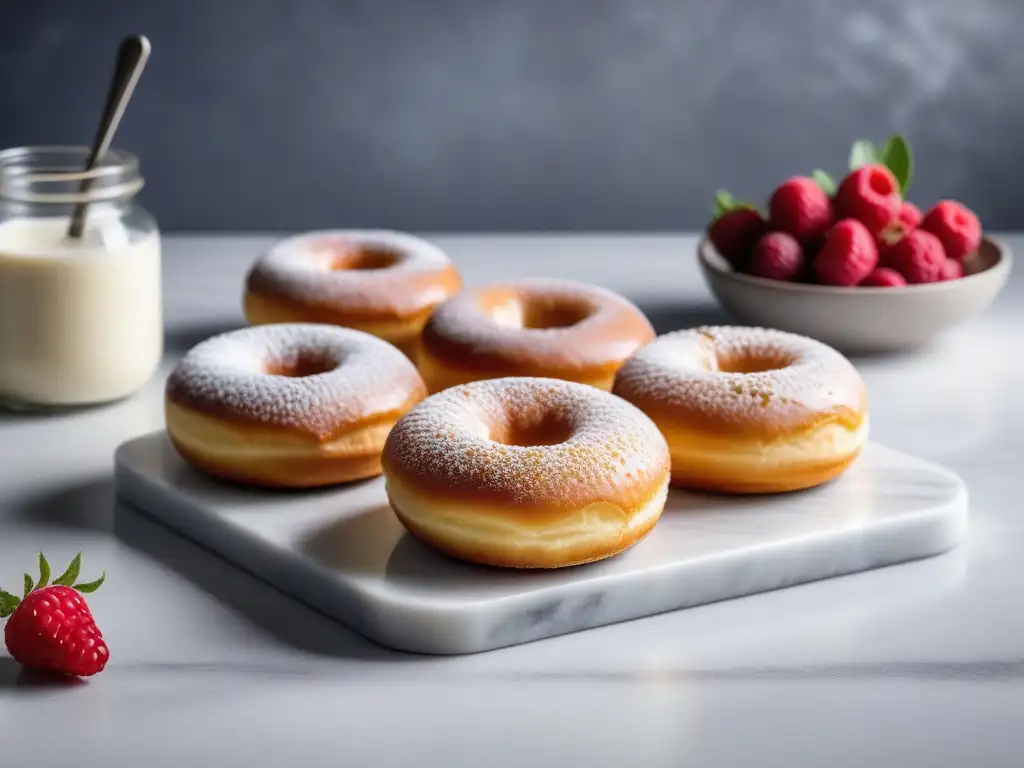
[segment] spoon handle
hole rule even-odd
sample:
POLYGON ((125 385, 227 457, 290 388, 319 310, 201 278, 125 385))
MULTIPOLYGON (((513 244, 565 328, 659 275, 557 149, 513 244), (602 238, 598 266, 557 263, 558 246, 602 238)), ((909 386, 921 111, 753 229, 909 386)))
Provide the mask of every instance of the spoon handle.
MULTIPOLYGON (((125 38, 120 46, 115 69, 108 93, 101 121, 85 166, 87 171, 93 170, 102 159, 108 149, 149 56, 151 48, 150 42, 145 36, 136 35, 125 38)), ((83 202, 78 204, 73 211, 67 237, 76 238, 81 237, 84 229, 87 204, 83 202)), ((80 192, 87 192, 91 185, 91 179, 84 179, 80 186, 80 192)))

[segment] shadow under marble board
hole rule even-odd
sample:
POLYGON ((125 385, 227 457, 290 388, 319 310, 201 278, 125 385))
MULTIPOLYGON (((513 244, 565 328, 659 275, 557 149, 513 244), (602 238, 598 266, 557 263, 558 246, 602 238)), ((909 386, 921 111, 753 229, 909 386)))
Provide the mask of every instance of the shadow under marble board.
POLYGON ((116 453, 116 486, 121 499, 372 640, 400 650, 434 654, 473 653, 939 554, 957 545, 967 525, 967 491, 961 479, 952 472, 879 445, 870 445, 843 478, 815 490, 768 497, 727 497, 672 491, 659 524, 645 540, 621 555, 597 563, 552 571, 510 571, 465 564, 434 552, 406 534, 388 506, 381 477, 341 488, 294 493, 262 491, 221 483, 196 472, 177 456, 163 431, 125 442, 116 453))

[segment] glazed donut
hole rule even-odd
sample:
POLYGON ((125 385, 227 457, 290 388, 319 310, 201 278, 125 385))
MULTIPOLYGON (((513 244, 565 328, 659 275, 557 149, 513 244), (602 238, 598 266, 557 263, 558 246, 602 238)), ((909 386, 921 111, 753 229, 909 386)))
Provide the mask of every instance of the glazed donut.
POLYGON ((388 497, 397 517, 413 536, 442 552, 467 561, 508 568, 556 568, 600 560, 626 550, 650 532, 661 515, 667 495, 670 461, 666 442, 650 419, 625 401, 590 386, 543 378, 502 378, 456 386, 426 399, 396 424, 385 444, 383 462, 388 497))
POLYGON ((250 325, 296 322, 332 324, 362 330, 394 344, 414 358, 421 329, 434 307, 461 289, 461 279, 445 253, 432 244, 407 234, 383 230, 314 231, 279 242, 252 265, 246 278, 242 307, 250 325))
POLYGON ((671 451, 673 484, 694 489, 733 493, 768 493, 792 491, 816 486, 841 474, 858 456, 868 435, 867 389, 853 365, 840 353, 822 343, 797 335, 763 328, 705 327, 668 333, 646 346, 621 368, 612 392, 637 406, 655 421, 667 440, 671 451))
POLYGON ((188 462, 214 476, 252 485, 298 488, 335 484, 380 474, 380 456, 386 435, 397 419, 426 396, 425 388, 413 364, 393 346, 362 332, 333 326, 309 324, 280 324, 246 328, 210 338, 189 351, 169 376, 165 390, 165 416, 168 435, 179 454, 188 462))
POLYGON ((478 380, 510 376, 548 377, 588 384, 606 390, 611 388, 616 372, 625 359, 656 336, 652 326, 639 309, 626 299, 602 288, 568 281, 543 279, 503 283, 461 293, 435 309, 423 330, 418 365, 430 392, 436 392, 455 385, 478 380))

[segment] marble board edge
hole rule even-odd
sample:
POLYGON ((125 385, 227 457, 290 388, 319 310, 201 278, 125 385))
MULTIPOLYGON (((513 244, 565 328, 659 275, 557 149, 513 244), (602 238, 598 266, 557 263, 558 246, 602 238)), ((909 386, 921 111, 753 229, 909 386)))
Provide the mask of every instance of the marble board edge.
MULTIPOLYGON (((946 503, 862 529, 832 532, 787 542, 773 549, 772 566, 765 569, 757 583, 739 583, 731 576, 729 558, 717 558, 697 564, 680 562, 644 576, 642 588, 635 579, 620 578, 619 588, 580 590, 569 584, 544 592, 499 599, 492 605, 470 605, 458 610, 433 606, 381 604, 379 595, 372 599, 309 560, 278 547, 239 526, 232 526, 236 535, 224 536, 209 519, 217 516, 181 493, 170 494, 124 459, 126 451, 134 442, 166 438, 162 430, 124 442, 115 452, 115 484, 118 498, 138 511, 195 542, 279 590, 375 642, 400 651, 436 655, 459 655, 483 652, 608 625, 935 556, 957 547, 967 526, 968 491, 960 476, 945 468, 884 447, 944 476, 956 490, 946 503), (796 574, 784 565, 793 562, 812 565, 796 574), (642 602, 620 593, 641 590, 648 598, 642 602)), ((746 552, 743 565, 747 571, 754 559, 746 552)))

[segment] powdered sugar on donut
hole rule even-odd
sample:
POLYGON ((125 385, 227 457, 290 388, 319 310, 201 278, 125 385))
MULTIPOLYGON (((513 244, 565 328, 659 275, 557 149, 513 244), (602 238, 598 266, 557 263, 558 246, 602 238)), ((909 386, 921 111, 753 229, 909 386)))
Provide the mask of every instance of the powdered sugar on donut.
POLYGON ((603 288, 573 281, 553 279, 531 279, 500 283, 464 292, 441 305, 432 315, 425 330, 424 343, 430 349, 435 338, 441 345, 458 347, 471 361, 473 355, 486 354, 491 357, 505 357, 514 364, 526 359, 539 363, 554 362, 567 367, 600 364, 625 358, 653 335, 653 329, 638 308, 625 298, 603 288), (522 327, 523 303, 531 301, 569 305, 589 313, 573 325, 546 328, 522 327))
POLYGON ((294 428, 325 439, 340 430, 380 415, 393 414, 426 394, 417 370, 398 349, 366 333, 341 327, 311 324, 273 324, 240 329, 207 339, 190 350, 171 373, 166 390, 170 400, 208 413, 271 426, 294 428), (320 361, 325 372, 299 377, 271 374, 266 371, 291 368, 304 358, 320 361))
POLYGON ((866 407, 865 387, 856 369, 845 357, 827 345, 799 335, 763 328, 717 326, 678 331, 661 336, 632 357, 619 371, 613 391, 644 409, 664 407, 705 414, 716 421, 737 426, 768 423, 787 424, 804 420, 810 415, 835 412, 840 409, 859 412, 866 407), (750 372, 730 372, 721 370, 730 361, 753 358, 762 361, 773 369, 750 372))
POLYGON ((434 278, 452 268, 447 255, 434 244, 408 234, 386 230, 327 230, 306 233, 283 240, 257 259, 250 270, 247 281, 250 289, 264 294, 279 295, 300 303, 340 309, 355 313, 407 315, 434 306, 448 297, 449 291, 434 278), (338 252, 360 249, 377 249, 395 255, 395 263, 375 269, 336 269, 338 252))
POLYGON ((545 378, 506 378, 486 380, 451 388, 428 398, 410 411, 395 425, 385 445, 385 473, 429 479, 438 488, 452 492, 461 488, 512 504, 527 506, 577 506, 632 494, 629 503, 640 503, 665 476, 669 467, 668 445, 652 421, 634 406, 605 392, 586 385, 545 378), (565 420, 567 432, 563 441, 548 445, 511 445, 492 439, 511 423, 528 424, 551 418, 565 420))

